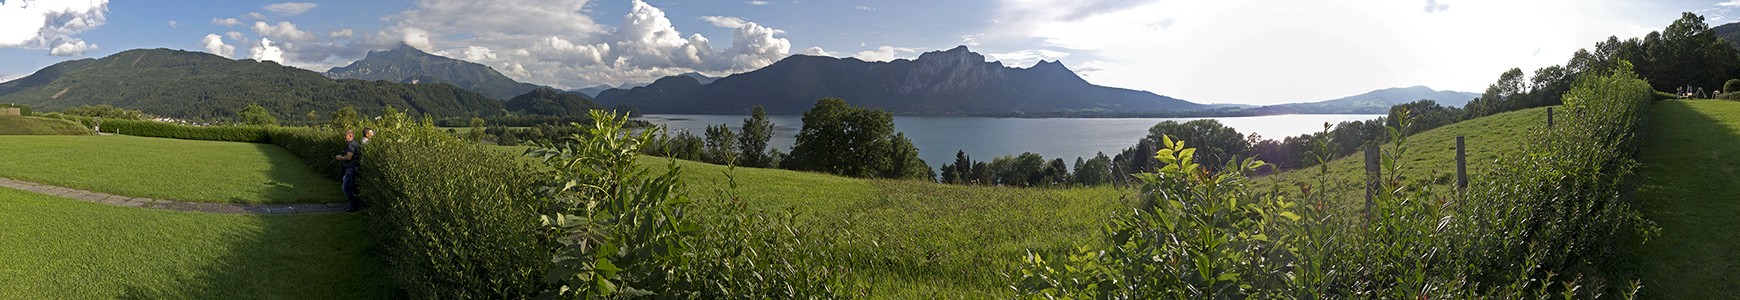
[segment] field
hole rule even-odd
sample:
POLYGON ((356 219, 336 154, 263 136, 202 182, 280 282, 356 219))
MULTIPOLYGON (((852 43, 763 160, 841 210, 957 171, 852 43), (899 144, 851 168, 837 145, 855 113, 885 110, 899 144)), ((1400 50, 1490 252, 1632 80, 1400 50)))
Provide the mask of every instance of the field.
POLYGON ((95 204, 0 187, 0 235, 0 296, 16 299, 95 299, 99 298, 186 299, 357 299, 390 298, 390 290, 380 270, 385 268, 373 256, 373 245, 365 233, 361 215, 238 216, 153 210, 95 204))
POLYGON ((1733 297, 1733 288, 1740 285, 1740 251, 1740 194, 1734 185, 1740 182, 1740 112, 1740 102, 1700 100, 1696 101, 1664 101, 1654 105, 1652 122, 1640 160, 1642 164, 1639 174, 1643 181, 1638 194, 1642 212, 1661 227, 1660 235, 1635 248, 1630 262, 1643 280, 1642 297, 1657 299, 1712 299, 1733 297))
POLYGON ((33 117, 13 116, 0 116, 0 135, 89 135, 91 130, 73 122, 63 120, 33 117))
POLYGON ((698 199, 719 199, 718 194, 729 191, 728 173, 735 177, 739 186, 734 192, 753 208, 769 210, 794 209, 801 214, 798 222, 846 230, 875 239, 880 249, 863 249, 863 254, 886 260, 883 264, 852 267, 872 283, 877 298, 902 299, 943 298, 1006 298, 1012 296, 1005 274, 1028 251, 1065 251, 1079 245, 1099 243, 1104 218, 1133 200, 1134 192, 1115 188, 1027 189, 947 185, 920 181, 866 180, 784 170, 741 168, 731 170, 723 166, 643 156, 642 165, 659 169, 674 161, 682 168, 690 194, 698 199))
MULTIPOLYGON (((1464 121, 1410 136, 1406 140, 1407 149, 1401 162, 1404 176, 1412 184, 1438 190, 1446 190, 1455 183, 1455 136, 1465 136, 1468 173, 1472 180, 1486 168, 1495 165, 1502 153, 1519 151, 1530 131, 1546 128, 1546 108, 1533 108, 1464 121)), ((1363 152, 1329 162, 1329 183, 1344 191, 1363 191, 1364 165, 1363 152)), ((1262 184, 1274 185, 1286 191, 1297 191, 1300 183, 1315 185, 1318 183, 1319 168, 1314 166, 1297 170, 1293 170, 1258 180, 1262 184)), ((1565 118, 1561 110, 1556 118, 1565 118)), ((1385 145, 1384 150, 1389 152, 1391 145, 1385 145)))
POLYGON ((120 195, 199 202, 259 204, 264 203, 318 203, 343 201, 337 182, 317 174, 299 158, 279 146, 268 144, 182 140, 114 135, 110 136, 0 136, 0 152, 8 156, 0 165, 0 176, 15 179, 120 195))

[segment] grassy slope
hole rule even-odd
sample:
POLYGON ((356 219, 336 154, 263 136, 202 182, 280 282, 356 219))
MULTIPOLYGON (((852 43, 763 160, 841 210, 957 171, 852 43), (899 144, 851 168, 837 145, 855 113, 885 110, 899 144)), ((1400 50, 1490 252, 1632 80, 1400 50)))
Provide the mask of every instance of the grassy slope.
MULTIPOLYGON (((1004 274, 1029 250, 1060 251, 1099 242, 1099 229, 1107 215, 1124 206, 1134 195, 1130 191, 1112 188, 1026 189, 956 186, 917 181, 867 180, 782 170, 739 168, 732 171, 739 185, 735 193, 755 208, 773 210, 794 209, 801 214, 799 222, 849 230, 859 235, 872 237, 882 246, 878 249, 862 249, 862 253, 887 259, 881 266, 852 266, 872 282, 877 297, 899 299, 955 298, 1010 298, 1004 274)), ((725 167, 679 160, 691 195, 704 200, 728 189, 725 167)), ((645 156, 641 162, 648 167, 661 168, 673 160, 645 156)))
POLYGON ((45 118, 16 116, 0 116, 0 135, 91 135, 91 130, 71 121, 45 118))
POLYGON ((1642 295, 1649 299, 1712 299, 1733 297, 1733 289, 1740 284, 1740 229, 1740 192, 1734 185, 1740 182, 1740 102, 1703 100, 1699 101, 1662 101, 1652 108, 1652 120, 1640 160, 1642 164, 1639 174, 1643 181, 1638 194, 1642 212, 1662 228, 1659 236, 1636 248, 1630 261, 1643 281, 1642 295))
POLYGON ((236 216, 151 210, 95 204, 0 187, 0 251, 0 298, 37 299, 162 298, 203 299, 366 299, 391 297, 381 263, 375 258, 360 215, 236 216))
POLYGON ((0 162, 0 177, 4 177, 121 195, 205 202, 257 203, 337 202, 342 200, 337 182, 315 173, 296 156, 275 145, 117 136, 0 136, 0 153, 5 153, 6 159, 0 162))
MULTIPOLYGON (((1488 166, 1492 166, 1502 153, 1520 150, 1527 132, 1545 128, 1546 108, 1535 108, 1495 115, 1461 122, 1414 135, 1407 138, 1407 151, 1403 156, 1403 173, 1410 182, 1425 183, 1433 189, 1446 189, 1455 183, 1455 136, 1465 136, 1468 160, 1468 171, 1471 177, 1482 172, 1488 166)), ((1364 177, 1364 157, 1363 152, 1329 162, 1329 182, 1342 191, 1361 191, 1364 177)), ((1279 185, 1286 191, 1297 191, 1300 183, 1317 184, 1320 171, 1316 166, 1304 169, 1284 172, 1278 176, 1257 180, 1263 184, 1279 185)), ((1558 118, 1568 117, 1555 108, 1558 118)), ((1350 195, 1346 197, 1359 197, 1364 194, 1350 195)), ((1384 149, 1388 151, 1391 146, 1386 145, 1384 149)))

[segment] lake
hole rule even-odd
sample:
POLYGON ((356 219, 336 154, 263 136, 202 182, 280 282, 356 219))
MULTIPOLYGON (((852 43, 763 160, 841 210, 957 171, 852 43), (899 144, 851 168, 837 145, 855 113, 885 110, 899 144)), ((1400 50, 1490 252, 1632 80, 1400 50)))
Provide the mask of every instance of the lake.
MULTIPOLYGON (((994 157, 1032 152, 1043 155, 1047 159, 1062 158, 1072 166, 1076 157, 1090 158, 1100 151, 1114 157, 1121 150, 1134 146, 1137 140, 1147 135, 1147 130, 1157 123, 1169 120, 1183 122, 1198 119, 1214 119, 1244 134, 1256 133, 1267 139, 1277 139, 1322 131, 1322 123, 1375 119, 1385 115, 1276 115, 1272 116, 1209 118, 1015 118, 894 116, 896 129, 904 133, 920 150, 920 155, 933 169, 954 162, 956 151, 965 150, 974 160, 989 161, 994 157)), ((687 130, 701 136, 708 125, 726 124, 738 131, 746 115, 696 115, 648 114, 640 119, 667 126, 673 132, 687 130)), ((768 116, 775 125, 775 133, 769 145, 788 154, 802 125, 799 115, 768 116)))

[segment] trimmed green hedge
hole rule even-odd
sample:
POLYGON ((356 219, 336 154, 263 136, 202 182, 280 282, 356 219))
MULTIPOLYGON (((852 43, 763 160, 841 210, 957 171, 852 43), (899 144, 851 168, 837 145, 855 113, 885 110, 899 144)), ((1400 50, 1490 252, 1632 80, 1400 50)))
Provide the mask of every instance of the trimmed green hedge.
MULTIPOLYGON (((268 130, 268 138, 271 143, 279 146, 302 158, 307 165, 316 171, 333 179, 338 180, 342 176, 340 163, 332 158, 345 148, 346 143, 342 137, 342 131, 326 129, 319 129, 296 127, 278 127, 268 130)), ((365 159, 368 157, 365 151, 365 159)))

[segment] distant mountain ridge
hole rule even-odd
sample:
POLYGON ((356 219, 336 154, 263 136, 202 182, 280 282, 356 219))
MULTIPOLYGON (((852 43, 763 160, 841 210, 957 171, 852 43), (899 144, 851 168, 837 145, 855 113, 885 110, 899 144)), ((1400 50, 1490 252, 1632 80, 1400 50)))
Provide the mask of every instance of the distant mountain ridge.
POLYGON ((1441 105, 1459 107, 1463 106, 1473 99, 1480 97, 1479 93, 1435 90, 1425 86, 1414 86, 1382 89, 1357 95, 1315 102, 1282 104, 1259 107, 1249 109, 1265 114, 1386 114, 1392 106, 1422 100, 1432 100, 1441 105))
POLYGON ((867 62, 859 59, 793 55, 761 69, 729 76, 705 83, 688 76, 664 77, 644 87, 605 90, 595 98, 605 106, 630 105, 645 113, 734 114, 747 112, 752 106, 763 105, 770 114, 796 114, 805 111, 821 98, 842 98, 854 105, 881 109, 904 115, 993 115, 1047 112, 1171 112, 1207 109, 1207 106, 1143 91, 1098 86, 1087 82, 1059 62, 1042 61, 1029 68, 1006 67, 1001 62, 987 62, 984 56, 962 46, 948 50, 923 53, 915 60, 900 59, 888 62, 867 62))
POLYGON ((138 110, 157 115, 181 118, 230 118, 249 104, 257 103, 265 107, 281 120, 305 120, 310 111, 324 119, 341 107, 352 106, 365 113, 378 113, 387 105, 410 110, 414 114, 427 113, 438 117, 499 115, 505 113, 501 102, 448 84, 412 84, 344 79, 336 80, 308 70, 280 65, 271 61, 234 60, 207 53, 165 49, 135 49, 120 52, 103 58, 71 60, 52 65, 26 77, 0 84, 0 102, 30 104, 38 111, 56 111, 76 106, 105 104, 138 110))
POLYGON ((394 82, 423 84, 432 83, 447 83, 482 94, 493 99, 506 100, 542 87, 538 85, 516 81, 487 66, 472 62, 435 55, 402 44, 396 48, 369 52, 364 58, 346 66, 333 68, 326 72, 327 76, 335 78, 370 80, 385 80, 394 82))
MULTIPOLYGON (((626 83, 620 86, 600 85, 591 87, 572 89, 567 92, 579 93, 591 98, 595 98, 603 91, 611 89, 631 89, 635 87, 643 87, 651 83, 641 83, 637 84, 631 83, 626 83)), ((694 72, 689 72, 672 76, 684 76, 694 78, 701 84, 707 84, 717 80, 719 77, 713 77, 694 72)))

